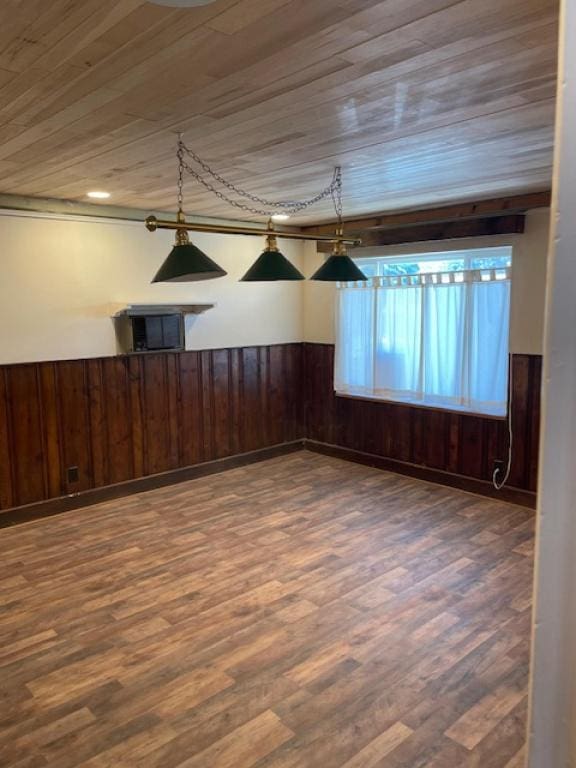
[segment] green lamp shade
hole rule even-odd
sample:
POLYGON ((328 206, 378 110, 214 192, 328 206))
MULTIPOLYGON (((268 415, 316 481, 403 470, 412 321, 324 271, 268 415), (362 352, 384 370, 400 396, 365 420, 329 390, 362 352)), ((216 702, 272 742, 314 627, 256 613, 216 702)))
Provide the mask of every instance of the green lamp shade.
POLYGON ((262 282, 268 281, 291 280, 301 280, 305 279, 299 270, 295 268, 287 258, 282 253, 277 250, 266 249, 252 266, 241 279, 241 281, 262 282))
POLYGON ((223 277, 228 273, 213 261, 197 247, 191 243, 175 245, 155 276, 152 282, 191 282, 223 277))
POLYGON ((348 255, 332 254, 320 268, 312 275, 311 280, 336 282, 365 281, 368 279, 348 255))

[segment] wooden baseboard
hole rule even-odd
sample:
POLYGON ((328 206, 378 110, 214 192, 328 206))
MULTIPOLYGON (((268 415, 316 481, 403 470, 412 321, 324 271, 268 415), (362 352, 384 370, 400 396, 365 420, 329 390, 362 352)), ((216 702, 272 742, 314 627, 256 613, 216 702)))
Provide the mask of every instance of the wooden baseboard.
POLYGON ((445 471, 408 463, 335 445, 305 439, 304 444, 305 449, 326 455, 409 476, 432 483, 453 487, 468 492, 532 508, 536 507, 536 494, 522 489, 506 487, 499 491, 489 482, 451 473, 445 471))
POLYGON ((297 440, 196 465, 144 477, 105 487, 87 490, 73 495, 46 500, 24 506, 11 508, 0 512, 0 528, 6 527, 61 513, 142 492, 179 483, 284 455, 303 449, 303 440, 297 440))
POLYGON ((524 490, 506 487, 499 492, 488 482, 404 462, 312 440, 302 439, 171 471, 144 477, 105 487, 87 490, 77 494, 46 500, 28 505, 5 510, 0 513, 0 528, 23 523, 158 488, 176 484, 305 449, 322 454, 410 476, 422 480, 532 508, 536 506, 536 494, 524 490))

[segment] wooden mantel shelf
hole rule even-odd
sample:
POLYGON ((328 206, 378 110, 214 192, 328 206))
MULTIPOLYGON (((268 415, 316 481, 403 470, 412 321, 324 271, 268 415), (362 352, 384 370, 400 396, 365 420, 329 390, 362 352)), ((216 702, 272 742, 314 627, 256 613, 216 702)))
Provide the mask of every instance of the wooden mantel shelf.
POLYGON ((131 317, 161 315, 172 315, 177 314, 184 315, 193 314, 198 315, 214 307, 214 303, 208 304, 139 304, 130 305, 115 313, 114 317, 131 317))

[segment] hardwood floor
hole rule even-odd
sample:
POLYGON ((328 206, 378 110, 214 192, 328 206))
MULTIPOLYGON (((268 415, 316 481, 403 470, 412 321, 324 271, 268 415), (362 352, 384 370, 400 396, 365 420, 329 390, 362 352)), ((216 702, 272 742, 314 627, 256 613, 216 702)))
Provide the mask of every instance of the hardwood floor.
POLYGON ((522 765, 527 691, 534 516, 532 511, 307 452, 301 452, 255 465, 0 531, 1 561, 0 595, 1 765, 16 768, 128 767, 165 768, 517 768, 522 765))

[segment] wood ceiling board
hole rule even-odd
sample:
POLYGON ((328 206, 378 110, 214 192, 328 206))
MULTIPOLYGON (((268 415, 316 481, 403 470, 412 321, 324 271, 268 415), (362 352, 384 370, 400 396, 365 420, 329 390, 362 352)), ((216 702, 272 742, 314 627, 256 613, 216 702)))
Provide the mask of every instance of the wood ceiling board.
MULTIPOLYGON (((58 0, 52 4, 12 2, 10 17, 0 30, 0 192, 79 199, 96 180, 113 194, 114 205, 174 209, 174 132, 184 129, 186 140, 220 172, 253 191, 276 198, 311 197, 327 182, 336 163, 345 167, 346 214, 352 215, 547 188, 551 177, 556 66, 557 3, 550 0, 462 0, 388 0, 380 2, 317 0, 223 0, 192 11, 157 7, 140 0, 92 0, 78 5, 58 0)), ((189 181, 186 208, 195 213, 229 217, 241 214, 189 181)), ((329 201, 294 219, 295 224, 321 221, 333 216, 329 201)))
MULTIPOLYGON (((461 118, 466 117, 467 112, 463 111, 460 115, 454 114, 449 116, 445 115, 441 115, 442 120, 449 125, 461 118)), ((499 106, 502 107, 510 106, 510 98, 508 101, 489 106, 492 108, 499 106)), ((139 147, 135 152, 142 160, 142 151, 139 147)), ((485 111, 487 107, 479 104, 480 114, 485 111)), ((125 144, 125 151, 131 151, 131 145, 125 144)), ((164 147, 165 150, 171 150, 171 147, 164 147)), ((251 133, 247 138, 250 140, 251 133)), ((517 99, 513 98, 512 103, 517 99)), ((258 161, 258 156, 254 159, 258 161)), ((216 131, 216 127, 214 124, 214 128, 216 131)), ((524 103, 522 99, 519 100, 524 103)), ((473 113, 471 117, 475 116, 473 113)), ((397 133, 401 133, 399 130, 397 133)))
MULTIPOLYGON (((115 84, 116 86, 117 88, 117 83, 115 84)), ((277 106, 276 104, 275 106, 277 106)), ((212 90, 213 90, 213 89, 212 88, 212 90)))

